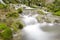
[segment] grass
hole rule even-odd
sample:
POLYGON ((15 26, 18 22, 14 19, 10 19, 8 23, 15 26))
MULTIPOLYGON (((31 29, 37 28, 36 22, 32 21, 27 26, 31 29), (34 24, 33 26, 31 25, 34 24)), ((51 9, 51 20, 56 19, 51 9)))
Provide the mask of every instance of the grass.
POLYGON ((60 11, 56 11, 58 12, 53 13, 53 15, 60 16, 60 11))

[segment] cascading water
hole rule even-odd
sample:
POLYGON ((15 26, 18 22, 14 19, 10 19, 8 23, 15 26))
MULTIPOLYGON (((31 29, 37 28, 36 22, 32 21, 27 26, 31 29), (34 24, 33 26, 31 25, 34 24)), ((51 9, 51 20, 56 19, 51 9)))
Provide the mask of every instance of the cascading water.
POLYGON ((27 15, 23 15, 23 18, 22 19, 26 26, 26 27, 23 28, 22 31, 23 34, 21 35, 23 36, 22 39, 23 40, 56 40, 54 36, 58 35, 57 34, 53 32, 54 33, 50 32, 52 33, 48 32, 43 31, 41 27, 44 27, 46 25, 53 26, 53 24, 49 23, 48 25, 46 22, 42 23, 38 23, 37 19, 35 17, 38 15, 31 16, 27 15))
POLYGON ((1 0, 0 0, 1 3, 6 4, 1 0))

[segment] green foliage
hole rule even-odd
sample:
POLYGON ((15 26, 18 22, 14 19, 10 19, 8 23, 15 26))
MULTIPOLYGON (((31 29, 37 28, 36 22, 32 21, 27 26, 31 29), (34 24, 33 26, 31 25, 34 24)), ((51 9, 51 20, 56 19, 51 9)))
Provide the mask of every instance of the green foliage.
POLYGON ((54 11, 54 9, 55 5, 53 4, 48 4, 47 7, 50 11, 54 11))
POLYGON ((6 8, 5 7, 5 5, 1 3, 0 4, 0 9, 6 8))
POLYGON ((4 40, 11 40, 12 38, 12 32, 10 28, 5 25, 7 24, 1 23, 0 24, 0 37, 4 40))
POLYGON ((55 12, 60 11, 60 1, 58 0, 56 0, 51 4, 46 5, 47 8, 53 12, 55 12))
POLYGON ((7 18, 12 17, 12 18, 16 18, 20 15, 16 12, 11 12, 13 13, 8 13, 6 16, 7 18))
POLYGON ((41 6, 45 6, 45 0, 3 0, 6 4, 13 3, 13 4, 20 3, 30 6, 33 5, 41 6))
POLYGON ((58 11, 53 14, 53 15, 60 16, 60 11, 58 11))
POLYGON ((12 32, 11 29, 7 28, 7 30, 6 28, 2 34, 1 32, 1 35, 4 40, 11 40, 12 36, 12 32))
POLYGON ((5 24, 4 23, 0 23, 0 30, 3 30, 7 28, 5 24))
POLYGON ((22 8, 20 8, 16 11, 18 11, 18 13, 22 13, 23 12, 22 8))
POLYGON ((15 4, 16 3, 20 3, 19 0, 3 0, 3 2, 7 4, 11 3, 15 4))

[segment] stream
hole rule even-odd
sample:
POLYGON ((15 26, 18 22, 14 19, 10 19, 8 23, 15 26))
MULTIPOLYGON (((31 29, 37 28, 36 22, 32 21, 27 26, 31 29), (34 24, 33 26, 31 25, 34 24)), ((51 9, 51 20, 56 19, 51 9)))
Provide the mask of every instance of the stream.
MULTIPOLYGON (((22 14, 21 16, 23 17, 22 20, 24 22, 25 26, 22 30, 22 40, 60 40, 60 25, 58 24, 50 23, 42 22, 44 23, 39 23, 37 19, 36 20, 36 16, 38 16, 38 14, 35 14, 33 15, 29 13, 28 15, 22 14), (32 15, 32 16, 31 17, 31 15, 32 15)), ((1 3, 4 3, 2 2, 4 1, 0 0, 1 3)), ((30 10, 30 7, 29 8, 30 10)), ((49 16, 49 15, 48 14, 48 16, 49 16)))
POLYGON ((38 16, 38 14, 36 14, 32 16, 31 16, 30 12, 28 15, 23 14, 22 17, 23 17, 22 20, 24 22, 25 26, 22 30, 22 40, 60 40, 60 30, 59 32, 60 28, 60 25, 52 23, 45 23, 47 22, 40 23, 37 21, 36 16, 38 16))

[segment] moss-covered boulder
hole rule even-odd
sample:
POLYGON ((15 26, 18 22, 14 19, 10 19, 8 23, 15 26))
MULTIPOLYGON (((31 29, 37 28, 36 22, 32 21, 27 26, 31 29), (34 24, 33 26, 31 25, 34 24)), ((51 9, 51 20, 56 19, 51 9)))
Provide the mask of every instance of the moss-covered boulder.
POLYGON ((11 18, 16 18, 20 15, 16 12, 10 12, 12 13, 7 13, 6 17, 8 18, 13 17, 11 18))
POLYGON ((43 21, 42 17, 40 16, 38 16, 35 18, 39 21, 38 22, 42 23, 43 21))
POLYGON ((0 37, 4 40, 12 40, 12 32, 10 28, 5 25, 7 24, 1 23, 0 24, 0 37))
POLYGON ((12 23, 11 26, 14 32, 18 32, 17 31, 22 29, 24 25, 23 24, 23 23, 19 21, 16 21, 12 23))
POLYGON ((20 7, 18 10, 17 8, 18 13, 22 13, 23 11, 22 7, 21 9, 20 7))
POLYGON ((17 24, 19 29, 22 29, 24 26, 25 25, 21 22, 16 22, 16 24, 17 24))

